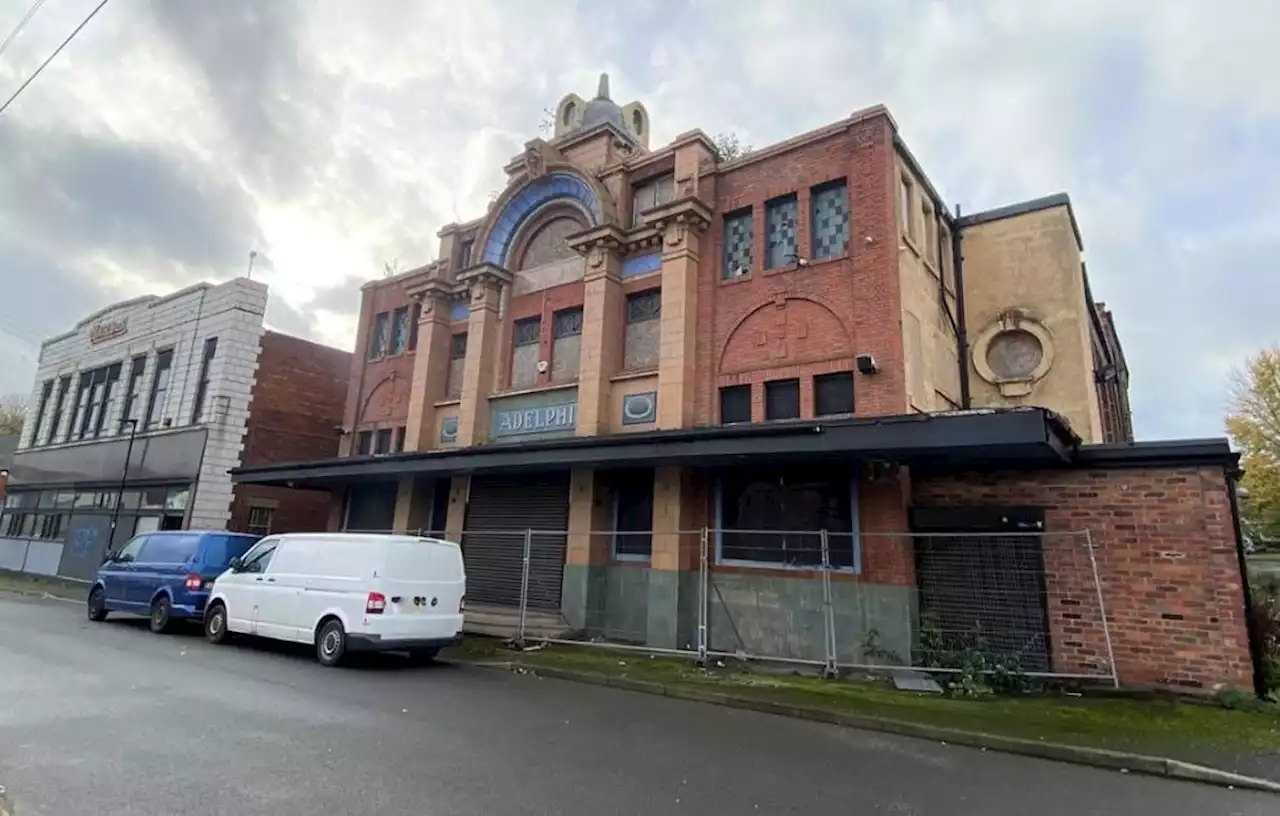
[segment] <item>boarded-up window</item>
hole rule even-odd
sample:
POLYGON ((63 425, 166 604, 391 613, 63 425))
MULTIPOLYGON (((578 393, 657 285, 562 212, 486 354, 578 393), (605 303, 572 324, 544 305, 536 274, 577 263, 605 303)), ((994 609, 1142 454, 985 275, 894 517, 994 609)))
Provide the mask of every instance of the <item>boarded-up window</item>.
POLYGON ((904 326, 907 376, 910 401, 913 407, 928 411, 931 392, 927 387, 927 361, 925 357, 923 333, 919 318, 914 313, 905 312, 904 326))
POLYGON ((659 358, 661 299, 661 289, 654 289, 628 295, 626 305, 626 323, 624 331, 624 368, 630 370, 657 367, 659 358))
POLYGON ((553 317, 553 342, 551 368, 551 380, 558 383, 575 381, 578 377, 583 323, 583 311, 581 307, 557 311, 553 317))
POLYGON ((461 395, 464 372, 467 343, 467 333, 459 333, 451 336, 450 345, 450 355, 446 383, 446 398, 457 398, 461 395))
POLYGON ((511 379, 510 384, 512 388, 528 388, 534 386, 537 380, 537 367, 540 357, 540 318, 535 317, 516 321, 513 328, 513 345, 511 379))
POLYGON ((632 226, 640 226, 643 220, 642 215, 645 211, 670 202, 674 197, 674 174, 668 174, 633 187, 632 208, 632 226))

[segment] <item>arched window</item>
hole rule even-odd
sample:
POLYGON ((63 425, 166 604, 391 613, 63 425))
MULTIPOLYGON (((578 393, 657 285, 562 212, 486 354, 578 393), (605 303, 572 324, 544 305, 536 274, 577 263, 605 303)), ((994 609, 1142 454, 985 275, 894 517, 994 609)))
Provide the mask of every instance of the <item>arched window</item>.
POLYGON ((515 268, 518 270, 529 269, 576 256, 577 254, 568 244, 567 237, 587 228, 581 223, 570 217, 557 217, 538 227, 524 245, 519 261, 515 268))

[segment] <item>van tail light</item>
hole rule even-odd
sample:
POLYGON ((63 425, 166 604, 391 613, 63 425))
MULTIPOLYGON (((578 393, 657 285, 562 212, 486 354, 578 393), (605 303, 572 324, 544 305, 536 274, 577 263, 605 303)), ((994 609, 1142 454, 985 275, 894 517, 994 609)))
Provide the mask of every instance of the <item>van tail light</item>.
POLYGON ((387 606, 386 598, 382 593, 374 592, 369 592, 366 604, 366 614, 383 614, 387 606))
POLYGON ((196 591, 201 589, 203 585, 203 579, 198 574, 188 574, 185 579, 185 589, 189 591, 196 591))
POLYGON ((465 594, 460 597, 458 609, 458 614, 464 614, 465 610, 466 597, 465 594))

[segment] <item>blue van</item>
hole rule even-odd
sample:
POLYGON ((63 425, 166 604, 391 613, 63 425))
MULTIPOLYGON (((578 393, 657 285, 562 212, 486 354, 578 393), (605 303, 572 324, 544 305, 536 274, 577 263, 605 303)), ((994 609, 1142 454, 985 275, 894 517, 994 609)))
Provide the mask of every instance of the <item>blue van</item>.
POLYGON ((201 619, 214 580, 227 569, 231 560, 244 555, 261 537, 223 531, 158 531, 137 535, 117 552, 111 553, 98 571, 87 598, 87 614, 91 621, 103 621, 109 612, 123 612, 149 616, 151 630, 158 633, 166 630, 174 619, 201 619))

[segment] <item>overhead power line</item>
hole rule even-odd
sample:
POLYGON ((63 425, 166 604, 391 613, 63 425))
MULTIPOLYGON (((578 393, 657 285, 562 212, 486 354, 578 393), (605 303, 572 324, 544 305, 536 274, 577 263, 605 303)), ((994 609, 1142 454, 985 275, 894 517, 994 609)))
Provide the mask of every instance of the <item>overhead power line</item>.
POLYGON ((40 8, 47 0, 36 0, 22 18, 0 44, 0 57, 12 42, 25 27, 40 8))
POLYGON ((110 0, 102 0, 86 17, 59 45, 28 79, 23 82, 18 88, 0 107, 1 116, 18 97, 40 74, 69 43, 98 13, 110 0))

